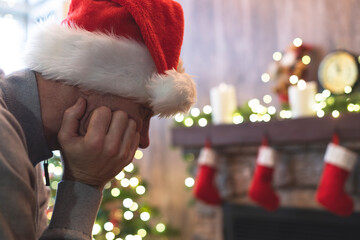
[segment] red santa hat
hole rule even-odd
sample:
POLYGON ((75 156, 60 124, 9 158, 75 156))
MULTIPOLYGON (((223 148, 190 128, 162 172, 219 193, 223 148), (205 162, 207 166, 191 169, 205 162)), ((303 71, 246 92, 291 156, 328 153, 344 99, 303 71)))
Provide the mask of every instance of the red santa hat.
POLYGON ((68 84, 115 95, 132 98, 141 103, 148 103, 156 114, 165 117, 173 115, 179 112, 187 112, 191 106, 195 102, 196 94, 195 84, 190 75, 184 72, 179 59, 184 30, 184 21, 182 8, 177 2, 170 0, 72 0, 68 15, 61 24, 41 24, 32 38, 25 59, 29 68, 42 74, 49 79, 62 81, 68 84))

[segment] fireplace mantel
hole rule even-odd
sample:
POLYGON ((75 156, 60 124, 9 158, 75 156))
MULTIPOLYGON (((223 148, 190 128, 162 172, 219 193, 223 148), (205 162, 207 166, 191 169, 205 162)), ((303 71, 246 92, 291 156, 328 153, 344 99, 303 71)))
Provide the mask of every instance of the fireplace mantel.
MULTIPOLYGON (((273 120, 269 122, 244 123, 237 125, 209 125, 205 127, 177 127, 172 129, 172 144, 192 153, 198 153, 206 138, 210 138, 219 155, 217 178, 217 186, 224 201, 223 209, 225 221, 224 225, 225 240, 240 239, 264 239, 265 235, 269 239, 322 239, 330 233, 332 237, 326 239, 338 239, 339 234, 346 239, 359 239, 354 233, 359 227, 358 221, 360 209, 359 187, 360 183, 360 163, 355 168, 346 184, 345 188, 355 201, 355 222, 347 223, 347 219, 339 218, 326 211, 315 199, 316 190, 321 177, 324 164, 323 160, 326 147, 335 131, 339 134, 341 143, 345 143, 346 147, 360 154, 360 113, 341 114, 339 118, 328 116, 321 118, 314 117, 283 120, 273 120), (271 145, 275 147, 277 154, 272 185, 281 200, 280 209, 275 213, 268 213, 256 205, 247 195, 256 165, 257 151, 263 136, 267 136, 271 145), (246 211, 254 210, 256 214, 260 212, 266 214, 262 217, 250 215, 243 216, 246 211), (290 221, 293 216, 302 216, 304 221, 300 224, 290 221), (345 237, 344 233, 356 236, 355 238, 345 237), (259 231, 259 224, 266 228, 259 231), (321 216, 316 218, 309 213, 321 216), (235 208, 228 208, 231 204, 235 208), (316 235, 313 229, 317 230, 316 235), (294 228, 290 228, 292 223, 294 228)), ((222 218, 214 214, 210 216, 197 206, 199 226, 210 226, 209 229, 217 229, 222 218), (212 219, 213 215, 218 217, 212 219)), ((192 161, 193 167, 197 166, 196 161, 192 161)))
POLYGON ((360 113, 350 113, 348 114, 343 114, 338 118, 334 118, 330 116, 326 116, 322 118, 312 117, 295 119, 279 120, 273 120, 269 122, 244 123, 237 125, 209 125, 205 127, 192 127, 188 128, 182 127, 177 127, 172 129, 172 145, 186 148, 202 147, 206 138, 211 139, 213 147, 229 146, 233 145, 248 146, 260 144, 263 136, 267 136, 271 145, 285 145, 329 142, 334 131, 338 133, 341 141, 360 141, 360 113))

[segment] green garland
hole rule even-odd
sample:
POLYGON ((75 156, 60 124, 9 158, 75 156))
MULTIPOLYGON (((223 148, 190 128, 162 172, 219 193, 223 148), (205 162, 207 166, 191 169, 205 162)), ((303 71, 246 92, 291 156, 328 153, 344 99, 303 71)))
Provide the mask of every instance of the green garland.
MULTIPOLYGON (((233 124, 240 124, 244 122, 259 122, 264 121, 266 122, 275 119, 279 120, 284 119, 291 118, 291 112, 288 105, 283 104, 279 112, 275 107, 260 101, 259 99, 251 99, 241 106, 239 106, 233 115, 233 124)), ((328 115, 332 115, 333 117, 337 117, 343 113, 360 113, 360 92, 353 92, 349 94, 339 95, 331 95, 329 91, 326 90, 316 95, 317 104, 316 105, 316 112, 318 117, 322 117, 328 115)), ((197 114, 192 114, 192 109, 189 114, 175 116, 174 121, 175 126, 188 127, 197 126, 204 127, 212 123, 211 113, 195 108, 197 114), (206 119, 206 124, 201 124, 201 119, 206 119)))

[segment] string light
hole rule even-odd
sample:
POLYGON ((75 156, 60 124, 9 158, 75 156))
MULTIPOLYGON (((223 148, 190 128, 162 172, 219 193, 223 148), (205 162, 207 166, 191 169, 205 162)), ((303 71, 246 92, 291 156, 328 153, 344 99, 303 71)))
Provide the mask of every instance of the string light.
POLYGON ((263 98, 264 103, 268 104, 272 102, 272 97, 269 95, 265 95, 263 98))
POLYGON ((320 118, 324 117, 325 113, 323 110, 319 110, 316 112, 318 117, 320 118))
POLYGON ((127 165, 124 169, 125 171, 131 173, 134 169, 134 165, 131 163, 127 165))
POLYGON ((233 116, 233 123, 235 124, 239 124, 243 122, 244 121, 244 117, 239 113, 234 113, 233 116))
POLYGON ((195 108, 191 109, 191 115, 194 117, 198 117, 200 114, 200 110, 198 108, 195 108))
POLYGON ((286 116, 289 120, 292 116, 292 113, 289 109, 287 112, 286 110, 286 116))
POLYGON ((112 231, 115 235, 121 234, 119 233, 121 232, 120 229, 118 227, 114 227, 112 231))
POLYGON ((311 60, 310 56, 306 55, 305 54, 302 58, 302 60, 303 64, 308 65, 311 61, 311 60))
POLYGON ((135 211, 138 209, 138 204, 135 202, 134 201, 132 205, 129 209, 134 212, 135 211))
POLYGON ((263 117, 263 121, 265 122, 269 122, 271 120, 271 116, 269 114, 265 114, 263 117))
POLYGON ((325 108, 327 105, 325 101, 323 101, 319 103, 321 109, 325 108))
POLYGON ((206 119, 204 118, 200 118, 198 122, 199 126, 201 127, 205 127, 207 124, 208 123, 206 119))
POLYGON ((274 106, 270 106, 269 108, 268 106, 268 112, 271 116, 272 115, 276 113, 276 108, 274 106))
POLYGON ((144 238, 147 234, 147 231, 144 229, 139 229, 137 232, 137 234, 144 238))
POLYGON ((109 182, 105 184, 104 189, 109 189, 111 186, 111 182, 109 182))
POLYGON ((120 194, 120 189, 118 188, 115 188, 111 189, 111 195, 114 197, 118 197, 120 194))
POLYGON ((260 101, 257 99, 252 99, 248 102, 248 106, 253 109, 254 108, 260 104, 260 101))
POLYGON ((203 108, 203 112, 206 114, 210 114, 212 111, 212 107, 209 105, 205 105, 203 108))
POLYGON ((191 127, 194 123, 193 119, 189 117, 185 119, 184 123, 186 127, 191 127))
POLYGON ((298 76, 294 75, 291 75, 289 79, 289 82, 294 85, 297 84, 297 83, 299 80, 298 76))
POLYGON ((276 61, 280 61, 282 58, 282 53, 277 51, 277 53, 276 51, 273 55, 273 60, 276 61))
POLYGON ((140 150, 136 150, 134 157, 135 159, 139 160, 143 158, 143 152, 140 150))
POLYGON ((106 222, 104 225, 104 229, 107 231, 109 231, 113 230, 114 226, 111 222, 106 222))
POLYGON ((126 236, 125 239, 126 240, 133 240, 133 235, 130 234, 126 236))
POLYGON ((95 223, 93 226, 92 233, 92 235, 96 235, 100 233, 101 231, 101 226, 99 224, 95 223))
POLYGON ((175 115, 175 121, 179 123, 181 123, 184 119, 184 115, 179 113, 180 114, 175 115))
POLYGON ((335 99, 333 97, 329 97, 326 99, 326 103, 329 105, 333 105, 335 103, 335 99))
POLYGON ((144 194, 146 190, 144 186, 140 185, 137 187, 136 186, 136 190, 137 194, 142 195, 144 194))
POLYGON ((130 180, 130 186, 135 187, 139 184, 139 180, 135 177, 132 177, 130 180))
POLYGON ((280 118, 287 119, 291 118, 292 116, 292 115, 291 111, 287 110, 281 110, 280 113, 280 118))
POLYGON ((354 109, 355 105, 353 104, 349 104, 347 107, 347 109, 349 112, 353 112, 355 108, 354 109))
POLYGON ((360 105, 359 104, 355 104, 354 109, 355 112, 359 112, 360 110, 360 105))
POLYGON ((191 186, 192 188, 195 182, 195 180, 191 177, 189 177, 185 179, 185 185, 190 188, 191 186))
POLYGON ((58 186, 58 182, 57 181, 53 181, 51 184, 51 188, 55 190, 57 190, 58 186))
POLYGON ((112 232, 108 232, 108 234, 107 232, 105 236, 107 240, 111 240, 115 239, 115 234, 112 232))
POLYGON ((55 170, 55 165, 53 163, 49 163, 48 167, 48 171, 49 173, 53 173, 55 170))
POLYGON ((129 198, 127 198, 123 200, 123 206, 127 208, 130 208, 133 204, 133 200, 129 198))
POLYGON ((54 172, 54 174, 58 176, 62 175, 63 171, 62 167, 58 166, 56 166, 54 172))
POLYGON ((249 118, 250 121, 252 122, 256 122, 258 120, 258 116, 255 114, 251 114, 249 118))
POLYGON ((300 47, 301 46, 303 42, 301 38, 295 38, 293 41, 294 46, 296 47, 300 47))
POLYGON ((140 219, 143 221, 148 221, 150 218, 150 214, 147 212, 142 212, 140 215, 140 219))
POLYGON ((125 176, 125 174, 122 170, 115 178, 118 180, 120 180, 124 178, 125 176))
POLYGON ((329 90, 325 89, 324 91, 323 89, 322 95, 325 97, 323 98, 327 98, 330 97, 331 93, 329 90))
POLYGON ((303 79, 300 79, 297 84, 297 86, 300 90, 304 90, 305 89, 307 84, 306 83, 303 79))
POLYGON ((334 110, 333 112, 332 110, 332 115, 334 118, 338 118, 340 116, 340 112, 338 110, 334 110))
POLYGON ((347 86, 344 88, 344 92, 347 94, 351 93, 352 91, 352 87, 351 86, 347 86))
POLYGON ((127 187, 131 184, 130 183, 129 179, 125 178, 123 178, 120 182, 121 186, 123 187, 127 187))
POLYGON ((127 212, 124 212, 124 219, 129 220, 131 220, 132 219, 134 215, 133 212, 129 211, 125 211, 127 212))
POLYGON ((265 114, 267 112, 267 108, 262 105, 258 105, 252 110, 256 113, 261 114, 265 114))
POLYGON ((261 80, 265 83, 269 82, 270 80, 270 75, 267 73, 263 73, 261 76, 261 80))
POLYGON ((162 232, 164 232, 166 228, 166 226, 162 223, 158 223, 156 226, 156 230, 161 233, 162 232))

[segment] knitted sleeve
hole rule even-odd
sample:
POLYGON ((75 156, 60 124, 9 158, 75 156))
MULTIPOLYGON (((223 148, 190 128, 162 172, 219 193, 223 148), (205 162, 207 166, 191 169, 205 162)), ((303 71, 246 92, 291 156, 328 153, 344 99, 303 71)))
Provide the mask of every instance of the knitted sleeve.
MULTIPOLYGON (((39 223, 40 220, 44 221, 46 219, 38 216, 45 215, 44 208, 40 209, 37 203, 38 199, 37 190, 37 176, 35 170, 30 161, 27 154, 27 148, 24 134, 18 122, 5 107, 0 97, 0 239, 15 240, 36 240, 44 227, 39 228, 40 225, 44 226, 46 222, 39 223)), ((73 239, 82 240, 88 240, 92 239, 91 234, 93 225, 102 197, 102 193, 96 189, 81 183, 68 181, 64 181, 59 184, 57 194, 54 212, 50 224, 45 230, 40 238, 41 240, 62 239, 69 240, 73 239)))
POLYGON ((19 124, 13 116, 3 107, 3 103, 0 98, 0 187, 0 239, 6 239, 10 240, 21 239, 35 239, 36 233, 36 226, 35 217, 37 213, 36 205, 36 197, 35 193, 36 179, 34 168, 27 156, 27 148, 25 142, 25 137, 19 124))
POLYGON ((59 182, 57 193, 55 206, 52 218, 49 226, 45 231, 40 240, 54 239, 79 240, 82 239, 91 240, 92 229, 96 216, 102 197, 102 193, 94 188, 78 182, 67 181, 59 182))

